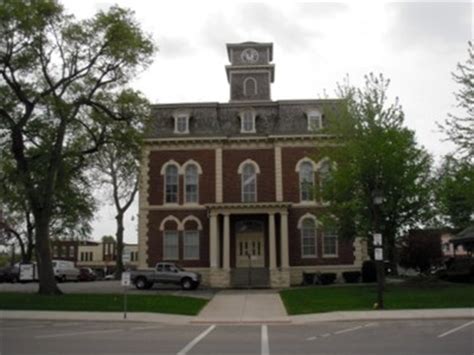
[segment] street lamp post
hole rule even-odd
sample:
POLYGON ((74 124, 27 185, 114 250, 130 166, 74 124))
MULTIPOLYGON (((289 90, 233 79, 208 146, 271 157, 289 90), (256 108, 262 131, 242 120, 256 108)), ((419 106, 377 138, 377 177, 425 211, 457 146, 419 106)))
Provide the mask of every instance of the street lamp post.
POLYGON ((384 276, 383 253, 383 244, 382 235, 379 230, 380 229, 379 222, 379 213, 380 215, 379 207, 383 202, 383 196, 381 190, 374 190, 372 194, 374 207, 374 227, 375 231, 373 237, 374 254, 374 258, 376 262, 377 280, 377 309, 384 309, 383 289, 384 287, 384 276))

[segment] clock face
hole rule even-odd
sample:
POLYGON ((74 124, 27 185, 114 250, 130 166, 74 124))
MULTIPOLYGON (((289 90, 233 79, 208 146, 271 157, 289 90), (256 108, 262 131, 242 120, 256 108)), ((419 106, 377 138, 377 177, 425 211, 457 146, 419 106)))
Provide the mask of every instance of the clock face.
POLYGON ((258 61, 259 55, 257 51, 253 48, 247 48, 243 50, 241 56, 242 61, 246 63, 254 63, 258 61))

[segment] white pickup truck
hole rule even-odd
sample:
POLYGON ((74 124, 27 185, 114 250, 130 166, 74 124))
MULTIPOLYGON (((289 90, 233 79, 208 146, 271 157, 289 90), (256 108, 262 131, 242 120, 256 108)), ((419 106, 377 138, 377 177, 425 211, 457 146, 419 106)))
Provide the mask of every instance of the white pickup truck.
POLYGON ((198 273, 186 271, 179 266, 173 263, 160 262, 156 264, 155 270, 141 270, 131 271, 131 280, 137 289, 150 289, 154 283, 170 283, 180 285, 183 290, 191 290, 197 288, 201 281, 201 275, 198 273))

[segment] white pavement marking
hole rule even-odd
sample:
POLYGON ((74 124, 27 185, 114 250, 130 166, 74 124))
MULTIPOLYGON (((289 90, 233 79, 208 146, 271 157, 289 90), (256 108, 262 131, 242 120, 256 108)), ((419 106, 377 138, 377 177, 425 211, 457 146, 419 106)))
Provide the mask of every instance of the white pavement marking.
POLYGON ((353 331, 358 330, 364 327, 362 326, 358 326, 354 327, 341 330, 334 332, 334 334, 342 334, 344 333, 353 331))
POLYGON ((378 323, 367 323, 367 324, 341 330, 333 332, 334 333, 325 333, 318 336, 314 336, 306 338, 307 341, 312 341, 318 338, 319 337, 328 337, 332 335, 337 335, 349 332, 376 325, 378 323))
POLYGON ((268 355, 270 354, 269 347, 268 333, 268 329, 267 325, 262 325, 261 332, 261 354, 264 355, 268 355))
POLYGON ((164 327, 161 325, 159 326, 151 326, 133 327, 129 329, 132 330, 143 330, 156 329, 160 329, 164 327))
POLYGON ((184 347, 181 351, 176 354, 178 355, 184 355, 186 354, 198 343, 211 332, 212 332, 216 325, 212 325, 200 334, 184 347))
POLYGON ((75 332, 65 333, 53 334, 41 335, 34 337, 37 339, 51 338, 64 337, 72 336, 90 334, 105 333, 109 333, 120 332, 124 330, 122 329, 110 329, 106 330, 95 330, 89 331, 75 332))
POLYGON ((318 337, 314 336, 311 336, 313 337, 309 337, 305 340, 310 341, 314 340, 318 337))
POLYGON ((441 338, 446 336, 455 332, 472 324, 474 324, 474 321, 471 321, 464 324, 443 333, 439 335, 438 334, 438 338, 441 338))

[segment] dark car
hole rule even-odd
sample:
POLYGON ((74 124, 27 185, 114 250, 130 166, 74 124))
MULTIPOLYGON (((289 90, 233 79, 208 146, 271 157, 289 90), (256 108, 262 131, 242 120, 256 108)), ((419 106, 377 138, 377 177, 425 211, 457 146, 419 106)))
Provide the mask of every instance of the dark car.
POLYGON ((95 281, 97 278, 97 276, 95 272, 90 268, 80 268, 79 279, 79 281, 95 281))
POLYGON ((9 266, 0 269, 0 282, 7 282, 14 283, 19 281, 19 267, 15 266, 9 266))

